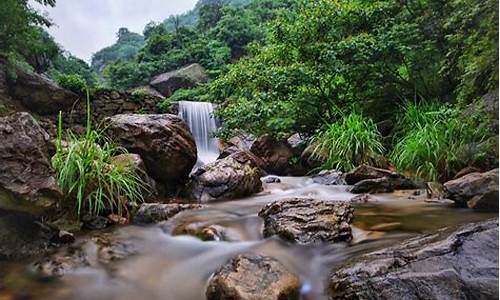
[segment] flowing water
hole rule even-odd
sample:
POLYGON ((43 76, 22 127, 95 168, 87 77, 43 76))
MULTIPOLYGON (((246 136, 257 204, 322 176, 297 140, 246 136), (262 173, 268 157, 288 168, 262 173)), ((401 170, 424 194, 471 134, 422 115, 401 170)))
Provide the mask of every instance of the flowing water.
POLYGON ((213 115, 214 110, 212 103, 205 102, 201 102, 179 101, 179 115, 188 125, 194 137, 197 146, 198 156, 198 161, 197 166, 202 165, 216 160, 219 154, 218 141, 214 136, 214 134, 217 128, 215 119, 213 115))
POLYGON ((112 229, 113 234, 133 244, 138 254, 108 266, 97 266, 79 269, 59 279, 49 280, 35 276, 30 271, 29 264, 0 264, 0 299, 131 299, 203 300, 207 281, 212 273, 237 254, 250 252, 274 257, 301 277, 303 299, 312 300, 326 299, 322 294, 327 275, 346 259, 387 246, 420 233, 429 232, 440 228, 489 218, 494 215, 474 213, 470 210, 452 208, 448 204, 428 203, 423 200, 426 196, 416 196, 410 191, 376 195, 373 203, 355 204, 355 216, 353 227, 353 242, 330 245, 302 246, 290 245, 275 238, 264 239, 261 234, 263 222, 256 214, 264 205, 272 201, 294 196, 314 197, 331 201, 347 200, 353 197, 344 186, 327 186, 315 184, 307 177, 283 177, 281 183, 265 184, 264 192, 248 198, 212 204, 203 209, 183 212, 166 222, 150 226, 128 226, 112 229), (192 223, 203 225, 216 224, 224 227, 232 242, 204 242, 193 237, 171 235, 177 225, 192 223))

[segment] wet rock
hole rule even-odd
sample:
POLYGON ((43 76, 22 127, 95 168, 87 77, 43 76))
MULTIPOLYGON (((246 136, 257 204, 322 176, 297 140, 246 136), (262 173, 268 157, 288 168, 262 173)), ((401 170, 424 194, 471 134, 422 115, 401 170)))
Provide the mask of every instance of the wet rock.
POLYGON ((363 180, 370 179, 377 179, 385 177, 392 178, 403 178, 403 176, 389 170, 383 169, 378 168, 367 165, 362 165, 345 174, 345 180, 348 185, 353 185, 363 180))
POLYGON ((295 155, 300 156, 307 146, 307 144, 306 140, 297 133, 296 133, 292 135, 287 139, 287 142, 290 146, 295 155))
POLYGON ((353 217, 353 209, 348 202, 344 202, 326 201, 308 198, 291 198, 273 202, 267 205, 259 212, 259 216, 264 219, 264 236, 267 237, 277 235, 283 239, 292 242, 300 244, 309 244, 327 242, 332 242, 349 241, 352 237, 351 229, 350 225, 353 217))
POLYGON ((225 200, 248 196, 262 190, 262 183, 260 179, 262 172, 250 153, 240 151, 229 156, 198 168, 191 176, 191 180, 187 188, 190 197, 201 202, 208 202, 216 200, 225 200))
POLYGON ((173 235, 189 235, 194 236, 204 241, 239 241, 240 239, 235 235, 231 233, 228 229, 223 226, 215 224, 208 224, 204 222, 196 222, 194 223, 182 223, 176 226, 173 231, 173 235))
POLYGON ((118 237, 112 234, 100 234, 92 237, 83 239, 74 244, 61 249, 55 253, 40 260, 33 265, 35 271, 44 276, 61 276, 76 270, 80 268, 105 266, 110 267, 111 263, 125 259, 137 253, 137 250, 132 243, 125 241, 118 237))
POLYGON ((177 70, 161 74, 155 77, 150 83, 151 86, 165 97, 171 97, 175 91, 179 89, 191 88, 196 86, 207 81, 208 77, 205 70, 201 65, 197 64, 192 64, 177 70))
POLYGON ((236 153, 240 151, 242 151, 242 149, 241 149, 236 146, 228 146, 230 147, 225 147, 220 153, 217 159, 222 159, 227 157, 232 154, 236 153))
POLYGON ((199 209, 205 206, 198 204, 184 204, 174 203, 170 204, 148 203, 144 203, 140 207, 133 220, 137 224, 143 224, 156 223, 160 222, 165 221, 173 217, 177 214, 181 212, 186 210, 199 209))
POLYGON ((445 194, 444 187, 443 185, 437 182, 427 182, 426 185, 426 190, 427 198, 432 199, 441 199, 443 198, 445 194))
POLYGON ((53 241, 60 244, 70 244, 75 242, 75 237, 72 233, 62 230, 61 229, 58 233, 52 240, 53 241))
POLYGON ((0 208, 27 211, 31 213, 43 213, 46 209, 51 208, 62 198, 62 194, 58 186, 48 153, 48 146, 49 138, 46 132, 41 128, 29 113, 17 113, 8 117, 0 118, 0 208))
POLYGON ((377 201, 374 197, 369 194, 359 194, 361 195, 357 195, 349 200, 351 201, 349 202, 354 203, 362 203, 377 202, 377 201))
POLYGON ((206 293, 207 300, 258 300, 262 299, 271 300, 292 300, 299 299, 300 280, 297 276, 289 271, 278 261, 270 257, 249 254, 247 255, 240 255, 231 260, 228 264, 224 265, 221 269, 214 273, 209 282, 206 293))
POLYGON ((498 247, 498 219, 484 222, 469 224, 457 229, 447 229, 431 234, 422 235, 403 242, 393 247, 384 249, 353 259, 339 269, 334 270, 329 283, 328 294, 331 299, 442 299, 498 299, 498 247))
POLYGON ((39 219, 27 213, 21 212, 8 211, 0 209, 0 260, 20 260, 47 253, 51 248, 54 242, 57 242, 58 230, 41 223, 39 219))
POLYGON ((270 174, 286 176, 287 175, 293 175, 297 176, 306 174, 304 169, 300 167, 300 162, 297 155, 297 162, 293 163, 293 158, 296 157, 292 148, 286 140, 277 140, 271 136, 266 134, 258 138, 252 145, 250 151, 264 162, 263 169, 270 174))
POLYGON ((446 198, 453 200, 459 207, 467 207, 482 211, 498 212, 499 206, 499 169, 495 169, 490 171, 482 173, 471 173, 462 177, 445 183, 444 186, 446 190, 446 198))
POLYGON ((345 185, 346 183, 343 177, 343 173, 339 171, 335 170, 322 170, 321 172, 313 176, 312 177, 313 182, 316 183, 326 185, 345 185))
POLYGON ((112 222, 107 218, 103 216, 96 216, 86 215, 82 217, 83 228, 85 229, 92 230, 101 230, 106 228, 112 225, 112 222))
POLYGON ((147 115, 129 114, 122 114, 105 119, 105 122, 108 126, 107 132, 119 144, 128 150, 129 152, 139 154, 144 161, 148 174, 152 177, 159 183, 163 184, 167 187, 171 187, 186 180, 190 172, 197 160, 197 152, 195 143, 192 135, 188 127, 184 121, 175 115, 163 114, 151 114, 147 115))
POLYGON ((366 179, 358 182, 351 187, 350 192, 355 194, 364 193, 385 193, 392 192, 396 190, 412 189, 416 189, 418 186, 412 181, 408 179, 404 178, 400 178, 382 177, 383 178, 371 179, 366 179))
POLYGON ((281 181, 281 179, 279 177, 275 176, 267 176, 263 178, 262 177, 262 182, 265 183, 269 184, 274 183, 280 183, 281 181))
POLYGON ((10 92, 12 97, 19 100, 29 111, 44 115, 51 114, 55 114, 59 112, 68 110, 78 98, 76 94, 60 87, 56 83, 44 76, 34 73, 25 71, 19 68, 16 71, 16 79, 10 83, 10 92))

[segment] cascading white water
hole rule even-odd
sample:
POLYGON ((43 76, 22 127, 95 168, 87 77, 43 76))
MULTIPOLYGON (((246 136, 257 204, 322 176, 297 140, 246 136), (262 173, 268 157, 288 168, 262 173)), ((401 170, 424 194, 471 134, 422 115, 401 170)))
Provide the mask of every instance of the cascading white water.
POLYGON ((194 137, 197 146, 198 156, 198 161, 197 165, 202 165, 216 160, 219 154, 218 141, 213 135, 217 128, 216 122, 213 113, 214 111, 212 103, 202 102, 180 101, 179 104, 179 115, 188 125, 194 137))

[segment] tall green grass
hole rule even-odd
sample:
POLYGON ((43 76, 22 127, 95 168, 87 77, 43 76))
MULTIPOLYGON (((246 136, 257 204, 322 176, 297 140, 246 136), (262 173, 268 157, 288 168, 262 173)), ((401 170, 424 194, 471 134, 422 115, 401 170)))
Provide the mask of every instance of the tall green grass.
POLYGON ((391 159, 399 171, 409 173, 418 178, 433 181, 444 181, 451 178, 462 168, 469 165, 473 165, 484 156, 488 156, 487 152, 492 148, 487 143, 488 133, 483 127, 476 124, 471 119, 464 116, 458 108, 445 105, 430 104, 417 105, 409 102, 404 107, 398 123, 395 145, 391 155, 391 159))
POLYGON ((329 125, 322 131, 314 137, 313 142, 316 146, 311 157, 324 162, 322 168, 335 169, 348 171, 364 163, 368 163, 370 158, 383 153, 384 148, 381 142, 381 137, 374 122, 371 119, 363 117, 360 113, 352 112, 349 114, 344 114, 338 122, 329 125))
POLYGON ((142 194, 145 189, 146 185, 137 171, 130 167, 119 166, 112 164, 112 158, 118 154, 126 153, 125 149, 112 144, 101 132, 92 127, 90 100, 89 94, 87 90, 87 121, 85 133, 79 136, 69 132, 65 135, 66 145, 63 145, 62 114, 59 112, 56 153, 52 160, 53 165, 57 173, 58 184, 69 199, 76 200, 75 206, 78 216, 85 214, 98 215, 105 211, 110 211, 122 215, 127 215, 127 202, 143 202, 142 194))

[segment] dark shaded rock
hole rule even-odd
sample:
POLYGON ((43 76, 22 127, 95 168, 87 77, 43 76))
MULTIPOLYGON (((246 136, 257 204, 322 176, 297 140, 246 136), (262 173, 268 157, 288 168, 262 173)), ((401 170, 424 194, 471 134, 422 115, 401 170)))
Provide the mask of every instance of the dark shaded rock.
POLYGON ((267 176, 263 178, 262 177, 262 182, 265 183, 269 184, 272 183, 280 183, 281 181, 281 179, 279 177, 275 176, 267 176))
POLYGON ((349 241, 352 237, 350 224, 351 224, 354 210, 348 202, 325 201, 308 198, 291 198, 273 202, 267 205, 259 212, 259 216, 264 219, 264 230, 263 232, 265 237, 276 235, 288 241, 300 244, 306 244, 328 242, 332 242, 349 241))
POLYGON ((367 165, 362 165, 345 174, 345 180, 348 185, 353 185, 363 180, 370 179, 376 179, 385 177, 394 178, 403 178, 403 176, 389 170, 383 169, 378 168, 367 165))
POLYGON ((318 146, 314 143, 307 146, 302 153, 300 157, 300 159, 304 167, 309 170, 321 167, 321 165, 325 162, 321 159, 313 155, 314 151, 314 149, 318 146))
POLYGON ((345 185, 346 183, 343 177, 343 173, 339 171, 335 170, 324 170, 319 173, 313 176, 312 177, 313 182, 316 183, 326 185, 345 185))
POLYGON ((144 191, 142 193, 146 202, 151 202, 156 200, 161 193, 157 184, 155 180, 148 175, 146 169, 144 162, 140 156, 140 155, 132 153, 128 153, 122 154, 113 157, 112 162, 114 165, 136 172, 140 177, 146 186, 144 191))
POLYGON ((42 115, 53 114, 69 109, 78 98, 78 96, 72 92, 62 88, 51 80, 41 75, 34 73, 25 71, 18 68, 16 71, 16 77, 15 81, 11 82, 9 91, 12 97, 19 100, 28 110, 42 115))
POLYGON ((17 113, 8 117, 0 118, 0 208, 27 211, 33 213, 43 213, 46 209, 51 208, 62 198, 62 194, 57 184, 54 171, 48 156, 48 135, 37 123, 29 113, 17 113))
POLYGON ((232 259, 228 264, 224 265, 221 269, 214 273, 209 282, 206 293, 207 300, 257 300, 261 299, 272 300, 299 300, 300 281, 299 277, 289 271, 278 261, 270 257, 246 254, 248 255, 240 255, 232 259))
POLYGON ((286 140, 277 140, 269 135, 263 135, 256 140, 251 146, 250 150, 253 154, 261 159, 264 163, 263 168, 266 172, 276 175, 294 175, 298 176, 306 173, 304 169, 300 165, 300 160, 286 140), (294 157, 298 160, 294 163, 294 157))
POLYGON ((457 299, 498 299, 498 254, 498 219, 484 222, 469 224, 457 229, 445 229, 433 234, 422 235, 404 242, 398 245, 355 258, 339 269, 334 270, 329 283, 328 294, 331 299, 457 299))
POLYGON ((385 193, 392 192, 396 190, 412 189, 416 189, 417 185, 412 181, 408 179, 404 178, 382 177, 383 178, 371 179, 366 179, 358 182, 351 187, 350 192, 355 194, 364 193, 385 193))
POLYGON ((205 70, 201 65, 197 64, 192 64, 177 70, 161 74, 155 77, 150 83, 151 86, 165 97, 171 97, 176 90, 184 88, 191 88, 196 86, 207 81, 208 77, 205 70))
POLYGON ((124 114, 118 115, 105 119, 108 134, 119 144, 128 150, 129 152, 139 154, 144 161, 148 174, 158 182, 164 184, 167 188, 185 181, 197 160, 197 152, 195 143, 192 135, 188 127, 184 121, 175 115, 163 114, 140 115, 136 114, 124 114))
POLYGON ((499 206, 499 169, 494 169, 487 172, 481 173, 471 173, 457 179, 449 181, 444 184, 446 191, 446 198, 453 200, 459 207, 467 207, 482 211, 498 212, 499 206))
POLYGON ((287 139, 288 146, 289 144, 291 148, 294 154, 294 155, 299 156, 301 155, 307 146, 307 142, 306 141, 300 134, 296 133, 292 135, 287 139))
POLYGON ((205 207, 199 204, 182 204, 174 203, 170 204, 148 203, 144 203, 140 207, 133 220, 137 224, 144 224, 155 223, 168 220, 173 217, 177 214, 185 210, 198 209, 205 207))
POLYGON ((112 223, 108 218, 101 216, 96 216, 86 215, 82 217, 83 228, 85 229, 92 230, 101 230, 106 228, 112 225, 112 223))
POLYGON ((0 260, 20 260, 47 253, 50 249, 54 242, 57 242, 58 230, 41 223, 39 219, 27 213, 21 212, 8 211, 0 209, 0 260))
POLYGON ((49 256, 42 259, 34 264, 35 271, 44 276, 61 276, 80 268, 89 267, 97 267, 108 266, 113 262, 122 260, 136 254, 137 250, 132 243, 126 241, 110 233, 100 234, 95 236, 81 240, 72 245, 68 246, 49 256))
POLYGON ((241 149, 236 146, 228 146, 230 147, 226 147, 222 150, 217 159, 222 159, 227 157, 231 155, 232 154, 242 151, 242 149, 241 149))
POLYGON ((190 197, 201 202, 207 202, 217 200, 225 200, 248 196, 254 193, 262 191, 262 183, 260 179, 262 172, 258 165, 251 154, 243 151, 239 151, 223 159, 217 160, 199 168, 191 175, 191 179, 187 189, 190 197))

